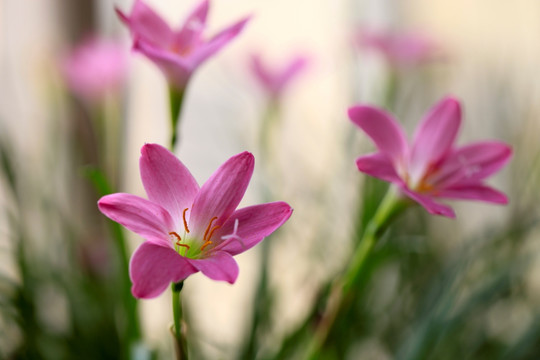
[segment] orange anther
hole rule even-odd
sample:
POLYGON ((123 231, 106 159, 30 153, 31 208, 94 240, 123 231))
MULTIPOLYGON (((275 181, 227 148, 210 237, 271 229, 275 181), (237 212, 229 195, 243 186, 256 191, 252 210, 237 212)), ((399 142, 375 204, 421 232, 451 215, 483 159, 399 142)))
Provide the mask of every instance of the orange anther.
MULTIPOLYGON (((205 231, 203 238, 203 240, 207 241, 207 236, 211 228, 212 224, 214 220, 218 219, 218 217, 213 217, 210 221, 205 231)), ((203 247, 205 246, 204 244, 203 247)))
POLYGON ((217 230, 217 229, 222 227, 219 225, 217 225, 213 227, 210 231, 207 238, 208 242, 210 240, 215 230, 217 230))
POLYGON ((190 246, 186 244, 184 244, 176 243, 178 244, 175 244, 181 247, 185 247, 187 252, 188 250, 189 252, 190 246))
POLYGON ((186 217, 186 213, 188 209, 189 208, 185 208, 183 211, 183 221, 185 230, 188 234, 190 232, 187 224, 186 217))
POLYGON ((169 236, 170 235, 174 236, 177 240, 176 245, 180 245, 180 243, 182 240, 180 236, 175 232, 169 232, 169 236))
POLYGON ((202 245, 201 250, 202 251, 208 246, 212 244, 212 241, 209 240, 207 241, 202 245))

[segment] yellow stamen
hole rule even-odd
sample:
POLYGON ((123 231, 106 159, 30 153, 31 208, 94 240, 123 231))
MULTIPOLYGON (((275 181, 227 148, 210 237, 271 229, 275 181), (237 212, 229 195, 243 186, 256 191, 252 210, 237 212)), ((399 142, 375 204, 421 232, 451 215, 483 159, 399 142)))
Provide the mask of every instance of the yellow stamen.
POLYGON ((203 238, 203 240, 207 241, 207 236, 211 228, 212 224, 214 220, 218 219, 218 217, 213 217, 210 221, 205 231, 203 238))
POLYGON ((183 219, 184 227, 187 233, 189 233, 190 232, 187 224, 186 217, 186 213, 188 209, 189 208, 185 208, 183 211, 183 219))

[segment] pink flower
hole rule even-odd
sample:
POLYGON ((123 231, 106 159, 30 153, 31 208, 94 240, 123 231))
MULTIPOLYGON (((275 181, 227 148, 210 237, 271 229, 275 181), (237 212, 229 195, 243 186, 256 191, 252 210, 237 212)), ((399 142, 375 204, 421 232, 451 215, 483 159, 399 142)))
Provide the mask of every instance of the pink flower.
POLYGON ((456 217, 452 208, 435 201, 440 198, 478 200, 505 205, 508 201, 504 194, 484 184, 485 179, 499 170, 509 161, 512 151, 508 145, 495 141, 479 142, 464 146, 455 146, 454 142, 461 122, 461 112, 460 103, 454 98, 448 97, 443 99, 431 109, 416 132, 410 147, 402 129, 392 116, 384 111, 370 106, 358 106, 350 108, 348 112, 350 119, 368 135, 378 148, 378 152, 360 157, 356 161, 359 171, 395 184, 402 193, 420 204, 430 213, 451 217, 456 217))
POLYGON ((82 98, 91 101, 101 100, 107 92, 116 92, 125 80, 127 75, 127 62, 126 53, 120 45, 111 41, 92 37, 84 41, 62 60, 61 65, 61 70, 68 86, 72 91, 82 98))
POLYGON ((118 193, 105 196, 99 200, 98 205, 102 213, 146 239, 133 254, 130 264, 130 275, 133 283, 132 292, 137 298, 152 298, 162 293, 171 282, 180 282, 192 274, 200 271, 211 279, 235 283, 239 270, 233 255, 241 253, 255 245, 278 228, 291 216, 292 208, 284 202, 268 203, 236 209, 244 194, 253 172, 254 158, 250 153, 244 152, 230 158, 200 188, 188 169, 168 150, 158 144, 145 144, 141 150, 140 167, 141 177, 149 200, 130 194, 118 193))
POLYGON ((405 67, 412 66, 435 60, 440 54, 440 49, 434 41, 421 33, 403 33, 379 32, 363 30, 357 36, 357 44, 366 49, 378 52, 394 67, 405 67))
POLYGON ((248 20, 248 17, 228 27, 209 39, 204 39, 203 35, 206 25, 209 4, 208 0, 203 0, 187 18, 181 28, 177 30, 171 29, 168 24, 147 5, 142 0, 136 0, 130 15, 126 15, 121 11, 117 9, 117 13, 121 19, 129 28, 134 42, 133 49, 143 54, 156 64, 163 72, 171 85, 180 90, 184 89, 191 75, 199 65, 222 48, 239 34, 248 20))
POLYGON ((260 55, 255 54, 251 56, 251 69, 257 80, 272 99, 278 99, 286 87, 301 71, 305 69, 309 62, 308 58, 305 56, 297 56, 292 58, 283 66, 279 68, 273 68, 269 66, 261 59, 260 55))

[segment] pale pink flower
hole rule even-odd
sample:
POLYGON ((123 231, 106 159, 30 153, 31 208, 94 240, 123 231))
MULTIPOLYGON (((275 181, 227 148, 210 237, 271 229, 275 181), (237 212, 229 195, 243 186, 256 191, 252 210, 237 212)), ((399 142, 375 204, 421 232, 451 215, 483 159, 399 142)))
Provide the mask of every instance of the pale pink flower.
POLYGON ((180 90, 184 89, 190 77, 197 67, 227 44, 239 34, 247 22, 248 18, 239 21, 223 30, 207 40, 202 34, 206 27, 207 16, 209 9, 209 0, 203 0, 187 18, 180 29, 173 29, 157 14, 146 4, 140 0, 136 0, 131 12, 128 16, 118 9, 117 13, 122 21, 129 27, 133 40, 133 49, 143 54, 156 64, 165 75, 171 85, 180 90))
POLYGON ((398 32, 365 30, 361 30, 357 35, 356 42, 363 48, 381 54, 392 67, 408 67, 421 64, 441 58, 441 50, 438 44, 426 35, 421 33, 414 33, 410 32, 406 33, 398 32))
POLYGON ((84 41, 65 57, 61 61, 61 70, 67 85, 76 95, 86 100, 93 101, 101 100, 107 93, 118 91, 125 80, 127 75, 127 60, 126 53, 122 46, 112 41, 91 37, 84 41))
POLYGON ((485 179, 501 169, 510 159, 513 150, 508 145, 497 141, 479 142, 464 146, 458 146, 454 144, 461 122, 461 110, 460 103, 452 97, 446 97, 432 108, 418 128, 410 147, 402 129, 389 113, 371 106, 357 106, 350 108, 348 112, 350 119, 366 133, 376 145, 378 152, 360 157, 356 161, 359 171, 395 184, 402 193, 420 204, 430 213, 451 217, 456 217, 452 208, 435 201, 440 198, 478 200, 505 205, 508 201, 504 194, 484 184, 485 179))
POLYGON ((304 70, 309 63, 309 57, 299 55, 292 58, 282 66, 271 66, 263 61, 260 55, 254 53, 250 59, 251 70, 255 77, 271 99, 278 99, 292 80, 304 70))
POLYGON ((168 150, 158 144, 146 144, 141 148, 140 168, 141 178, 149 200, 131 194, 119 193, 105 196, 99 200, 98 205, 102 213, 146 239, 135 252, 130 263, 130 275, 133 283, 132 292, 137 298, 152 298, 162 293, 171 282, 180 282, 192 274, 200 271, 211 279, 235 283, 239 270, 233 255, 241 253, 255 245, 278 228, 291 216, 292 208, 284 202, 275 202, 246 207, 236 210, 245 192, 253 172, 254 158, 251 153, 244 152, 230 158, 200 188, 188 169, 168 150))

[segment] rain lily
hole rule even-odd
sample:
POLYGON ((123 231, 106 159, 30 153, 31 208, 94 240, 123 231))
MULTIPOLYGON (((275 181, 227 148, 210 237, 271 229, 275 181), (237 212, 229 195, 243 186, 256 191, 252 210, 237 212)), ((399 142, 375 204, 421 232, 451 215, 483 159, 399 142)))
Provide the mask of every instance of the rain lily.
POLYGON ((233 24, 209 39, 205 39, 203 35, 206 25, 209 4, 208 0, 203 0, 187 18, 182 27, 176 30, 172 29, 167 23, 146 4, 140 0, 136 0, 129 16, 117 9, 117 13, 122 21, 129 27, 133 40, 133 49, 143 54, 156 64, 166 76, 170 85, 179 90, 184 89, 191 75, 199 65, 222 48, 239 34, 248 20, 248 17, 233 24))
POLYGON ((455 146, 455 141, 461 122, 461 112, 460 103, 454 98, 448 97, 443 99, 430 110, 419 127, 410 146, 402 129, 391 115, 380 109, 369 106, 357 106, 350 108, 348 112, 350 119, 370 137, 379 151, 375 153, 359 157, 356 162, 359 170, 367 174, 395 184, 403 194, 422 205, 429 213, 452 217, 456 217, 452 208, 438 202, 437 198, 477 200, 506 205, 508 201, 504 194, 484 184, 485 179, 499 170, 509 161, 512 151, 508 145, 497 141, 479 142, 464 146, 455 146))
POLYGON ((416 65, 434 60, 440 55, 440 49, 436 43, 425 35, 420 33, 404 33, 382 32, 363 30, 358 33, 356 40, 359 46, 365 49, 380 53, 387 61, 392 66, 397 68, 402 67, 407 67, 416 65))
POLYGON ((283 66, 279 68, 273 68, 269 66, 263 61, 259 55, 256 54, 251 56, 251 69, 255 77, 267 93, 269 97, 275 100, 279 98, 288 84, 307 66, 309 62, 307 56, 297 56, 292 58, 283 66))
POLYGON ((91 37, 84 41, 62 60, 61 65, 61 70, 68 86, 77 96, 89 101, 99 101, 109 92, 113 92, 119 89, 119 88, 125 80, 127 75, 127 58, 122 46, 114 42, 102 39, 91 37))
POLYGON ((105 196, 99 200, 98 205, 102 213, 146 239, 133 254, 130 264, 130 275, 133 283, 132 294, 139 298, 152 298, 162 293, 171 282, 176 283, 199 271, 211 279, 234 283, 238 275, 238 266, 233 256, 251 248, 279 227, 291 216, 292 208, 284 202, 268 203, 236 209, 245 192, 253 172, 254 158, 251 153, 243 152, 229 159, 200 187, 187 168, 168 150, 158 144, 145 144, 141 150, 140 171, 143 184, 149 200, 130 194, 118 193, 105 196))

